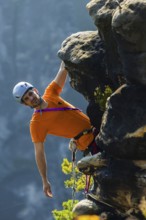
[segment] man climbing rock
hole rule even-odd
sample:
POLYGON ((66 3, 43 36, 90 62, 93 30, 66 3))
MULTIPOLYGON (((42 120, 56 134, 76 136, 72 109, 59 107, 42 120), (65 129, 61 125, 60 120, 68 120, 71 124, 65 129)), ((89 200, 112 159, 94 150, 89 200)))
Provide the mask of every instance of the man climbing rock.
POLYGON ((56 76, 53 81, 49 84, 44 93, 42 97, 36 88, 31 84, 27 82, 20 82, 15 85, 13 89, 13 95, 16 101, 20 103, 30 107, 34 109, 34 112, 30 121, 30 132, 32 140, 34 144, 36 163, 42 179, 43 187, 44 192, 47 197, 52 197, 51 185, 47 175, 47 167, 44 146, 45 139, 48 134, 53 135, 59 136, 72 139, 71 143, 75 143, 75 145, 79 150, 84 151, 90 149, 91 153, 93 154, 98 152, 98 149, 94 142, 94 136, 89 118, 77 108, 70 104, 60 97, 63 88, 66 80, 67 75, 67 71, 65 68, 64 62, 62 62, 60 66, 59 70, 56 76))

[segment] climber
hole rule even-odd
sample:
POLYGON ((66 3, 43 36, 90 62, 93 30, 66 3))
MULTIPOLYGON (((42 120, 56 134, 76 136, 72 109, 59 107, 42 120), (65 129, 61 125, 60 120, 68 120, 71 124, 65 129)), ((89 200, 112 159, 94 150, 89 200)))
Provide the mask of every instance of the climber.
POLYGON ((70 104, 60 97, 60 93, 61 93, 65 83, 67 75, 67 71, 65 67, 63 60, 56 76, 53 81, 49 84, 44 93, 42 97, 36 88, 31 84, 27 82, 20 82, 15 85, 13 89, 13 95, 16 101, 20 103, 30 107, 34 109, 34 112, 30 121, 30 132, 32 140, 34 144, 35 156, 37 166, 42 179, 43 187, 44 192, 47 197, 52 197, 51 185, 47 176, 47 170, 46 157, 44 148, 44 144, 47 134, 54 135, 69 138, 76 144, 77 149, 84 151, 88 149, 90 150, 92 154, 97 153, 99 150, 95 143, 93 131, 89 118, 77 108, 70 104))

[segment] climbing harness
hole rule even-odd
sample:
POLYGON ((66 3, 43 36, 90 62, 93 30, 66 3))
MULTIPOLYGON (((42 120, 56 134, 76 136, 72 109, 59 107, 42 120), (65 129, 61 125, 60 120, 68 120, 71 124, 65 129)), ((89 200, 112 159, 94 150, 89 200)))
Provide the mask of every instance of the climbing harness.
POLYGON ((82 111, 80 109, 76 108, 67 107, 63 107, 61 108, 48 108, 35 110, 34 113, 45 112, 55 111, 59 111, 72 110, 77 110, 82 111))
POLYGON ((75 140, 77 140, 82 136, 86 134, 91 133, 93 131, 93 127, 89 128, 91 129, 86 129, 84 130, 74 137, 75 140))

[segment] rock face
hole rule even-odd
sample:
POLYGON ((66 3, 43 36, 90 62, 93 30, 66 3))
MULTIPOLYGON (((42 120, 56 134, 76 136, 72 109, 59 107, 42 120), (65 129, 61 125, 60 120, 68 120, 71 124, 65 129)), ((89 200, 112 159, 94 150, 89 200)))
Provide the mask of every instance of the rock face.
POLYGON ((122 159, 142 160, 146 160, 146 87, 138 85, 124 85, 113 93, 107 102, 107 107, 102 120, 102 124, 99 135, 98 134, 97 140, 98 144, 108 153, 114 157, 122 159))
POLYGON ((92 122, 99 130, 103 113, 95 102, 94 92, 96 87, 100 86, 103 91, 104 85, 109 83, 112 88, 112 81, 108 77, 106 73, 105 54, 104 44, 102 40, 99 36, 98 31, 87 31, 85 32, 80 32, 72 35, 65 40, 62 44, 62 46, 57 55, 64 61, 69 73, 71 86, 77 91, 84 95, 85 99, 89 101, 88 109, 87 110, 92 122), (98 113, 98 117, 96 117, 97 115, 98 113))
POLYGON ((88 99, 89 104, 87 108, 87 112, 90 118, 93 125, 99 130, 101 124, 101 120, 103 113, 99 106, 95 101, 95 96, 94 94, 95 88, 100 87, 101 91, 104 91, 105 85, 108 85, 114 90, 120 86, 122 81, 121 76, 117 74, 117 75, 113 77, 109 77, 105 60, 105 46, 103 41, 99 35, 98 31, 87 31, 85 32, 81 32, 73 34, 64 41, 61 48, 58 52, 58 56, 64 61, 69 73, 70 79, 70 85, 77 91, 84 95, 85 99, 88 99))
MULTIPOLYGON (((87 164, 84 158, 78 163, 83 173, 88 167, 92 168, 86 170, 94 176, 94 194, 89 195, 89 200, 93 200, 97 205, 97 214, 104 212, 110 213, 106 219, 125 219, 132 217, 141 220, 146 219, 146 151, 146 39, 146 0, 92 0, 86 5, 89 13, 97 27, 98 31, 90 31, 77 33, 72 35, 64 41, 58 55, 64 61, 69 73, 71 80, 71 86, 82 94, 89 102, 87 109, 87 113, 92 123, 99 131, 96 141, 102 150, 102 160, 106 161, 106 165, 98 162, 93 162, 93 158, 87 158, 87 164), (105 112, 100 107, 96 102, 95 89, 100 87, 102 92, 107 84, 114 92, 107 100, 105 112)), ((79 207, 78 204, 74 210, 78 212, 79 207)), ((95 156, 94 158, 100 159, 95 156)))
POLYGON ((99 35, 97 31, 88 31, 86 32, 81 32, 74 34, 69 37, 62 43, 62 47, 60 51, 58 53, 59 57, 65 61, 66 66, 69 71, 69 75, 71 79, 70 83, 73 88, 84 95, 87 100, 90 100, 94 98, 93 95, 95 88, 100 85, 103 86, 107 80, 105 61, 104 63, 105 53, 104 44, 99 35), (91 86, 92 83, 92 88, 91 86))
POLYGON ((118 49, 123 69, 123 73, 124 73, 128 81, 135 84, 139 84, 146 85, 146 72, 145 74, 146 66, 146 40, 145 42, 146 36, 146 24, 145 26, 146 18, 146 2, 141 0, 139 1, 135 0, 129 1, 131 0, 127 1, 123 1, 123 2, 120 7, 118 7, 113 16, 112 21, 112 26, 118 46, 118 49))

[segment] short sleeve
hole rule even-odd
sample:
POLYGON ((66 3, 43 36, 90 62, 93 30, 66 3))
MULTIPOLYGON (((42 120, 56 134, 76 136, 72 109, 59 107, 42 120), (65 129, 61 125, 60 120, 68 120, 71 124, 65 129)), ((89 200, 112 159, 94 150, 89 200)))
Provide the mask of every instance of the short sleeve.
POLYGON ((34 121, 30 121, 30 133, 32 141, 32 142, 36 143, 41 142, 45 142, 46 136, 47 136, 47 132, 39 126, 39 122, 34 121))
POLYGON ((51 94, 54 95, 60 95, 61 91, 62 93, 62 88, 54 81, 52 81, 45 90, 43 97, 44 99, 48 97, 46 96, 50 96, 51 94))

